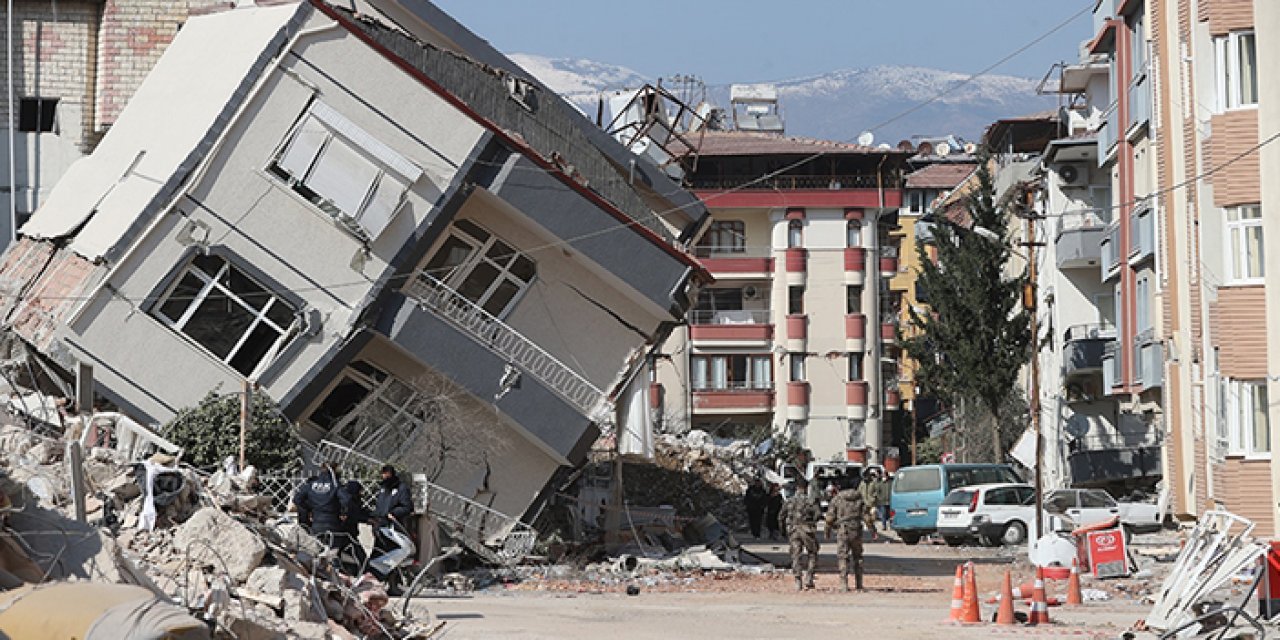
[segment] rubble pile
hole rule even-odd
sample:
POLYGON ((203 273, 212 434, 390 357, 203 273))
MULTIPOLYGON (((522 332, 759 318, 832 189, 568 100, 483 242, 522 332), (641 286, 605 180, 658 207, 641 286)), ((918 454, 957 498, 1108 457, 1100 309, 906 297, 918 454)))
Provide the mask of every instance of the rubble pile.
POLYGON ((273 512, 270 497, 255 493, 257 476, 252 466, 239 473, 232 467, 209 476, 177 464, 171 455, 157 454, 142 462, 130 462, 117 450, 94 447, 84 454, 86 523, 77 522, 65 443, 36 435, 18 426, 0 426, 0 501, 4 501, 8 527, 23 548, 0 548, 0 587, 51 580, 81 580, 138 585, 215 626, 215 637, 254 638, 429 638, 441 628, 430 621, 393 613, 385 585, 369 575, 353 579, 336 571, 331 551, 296 523, 273 512), (51 526, 60 536, 48 536, 51 526))
POLYGON ((759 465, 749 442, 736 442, 726 445, 717 444, 705 431, 694 430, 679 436, 666 434, 658 437, 655 443, 655 456, 652 463, 627 463, 623 472, 626 500, 633 505, 672 505, 680 517, 697 518, 710 514, 735 531, 745 529, 747 522, 741 499, 751 479, 759 476, 759 465))

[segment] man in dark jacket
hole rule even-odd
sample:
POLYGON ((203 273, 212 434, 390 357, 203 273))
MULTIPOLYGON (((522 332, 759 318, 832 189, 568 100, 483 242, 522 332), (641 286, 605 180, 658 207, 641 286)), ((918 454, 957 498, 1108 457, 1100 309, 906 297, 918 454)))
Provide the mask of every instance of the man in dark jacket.
POLYGON ((334 537, 343 535, 343 521, 347 514, 347 499, 337 472, 332 465, 326 463, 319 473, 306 480, 296 491, 293 500, 298 512, 300 523, 308 529, 312 535, 333 548, 340 548, 340 541, 334 537))
POLYGON ((757 539, 761 538, 767 495, 762 484, 759 479, 753 479, 747 489, 744 496, 744 505, 747 515, 750 531, 753 537, 757 539))
POLYGON ((381 470, 381 480, 373 517, 375 550, 382 552, 393 550, 399 546, 381 534, 380 528, 391 527, 408 535, 412 533, 408 529, 408 518, 413 512, 411 487, 399 478, 394 467, 390 465, 384 465, 381 470))
POLYGON ((340 489, 339 502, 346 505, 346 515, 342 522, 342 534, 335 534, 335 539, 341 539, 338 543, 339 555, 343 570, 349 575, 357 575, 364 569, 367 557, 365 550, 359 541, 359 524, 370 522, 370 514, 363 505, 362 494, 363 489, 359 481, 350 480, 340 489))

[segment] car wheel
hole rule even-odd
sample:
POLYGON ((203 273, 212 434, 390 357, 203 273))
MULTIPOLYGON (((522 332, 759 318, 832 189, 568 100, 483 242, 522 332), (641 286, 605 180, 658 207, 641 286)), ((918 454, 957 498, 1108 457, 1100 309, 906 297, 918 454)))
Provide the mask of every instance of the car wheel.
POLYGON ((964 545, 966 541, 966 539, 962 537, 950 536, 944 536, 945 543, 949 546, 956 547, 964 545))
POLYGON ((1012 521, 1006 525, 1000 540, 1002 544, 1011 546, 1023 543, 1027 538, 1027 532, 1026 525, 1019 521, 1012 521))
POLYGON ((909 533, 903 532, 899 534, 903 543, 907 545, 915 545, 919 543, 921 538, 920 534, 916 533, 909 533))

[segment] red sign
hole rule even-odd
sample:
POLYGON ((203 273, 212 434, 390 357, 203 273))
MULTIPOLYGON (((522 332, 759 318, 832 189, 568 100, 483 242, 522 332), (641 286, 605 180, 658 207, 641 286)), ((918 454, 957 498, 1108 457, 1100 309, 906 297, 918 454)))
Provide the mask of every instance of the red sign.
POLYGON ((1094 576, 1098 578, 1123 577, 1129 575, 1129 565, 1123 531, 1119 528, 1098 531, 1087 532, 1088 565, 1091 569, 1094 576))

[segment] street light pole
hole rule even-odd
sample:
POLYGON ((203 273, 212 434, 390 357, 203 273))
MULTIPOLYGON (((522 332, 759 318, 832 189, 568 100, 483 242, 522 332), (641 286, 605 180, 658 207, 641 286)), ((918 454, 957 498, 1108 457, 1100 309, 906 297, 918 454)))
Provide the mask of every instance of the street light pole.
POLYGON ((1028 250, 1028 280, 1024 287, 1024 306, 1030 313, 1029 324, 1031 339, 1031 351, 1029 393, 1029 404, 1032 426, 1036 438, 1035 449, 1035 467, 1034 471, 1035 507, 1034 539, 1038 540, 1042 536, 1043 508, 1043 477, 1044 447, 1040 411, 1038 320, 1038 306, 1036 250, 1039 243, 1036 240, 1036 219, 1034 215, 1034 190, 1029 187, 1024 187, 1024 193, 1026 212, 1026 240, 1024 244, 1028 250))

